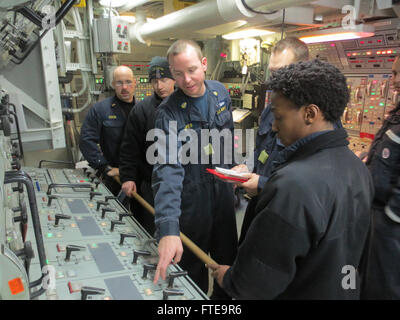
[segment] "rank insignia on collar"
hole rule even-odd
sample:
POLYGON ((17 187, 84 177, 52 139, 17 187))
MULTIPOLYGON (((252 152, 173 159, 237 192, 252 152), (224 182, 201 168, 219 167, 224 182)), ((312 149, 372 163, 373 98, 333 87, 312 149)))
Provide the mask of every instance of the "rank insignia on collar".
POLYGON ((183 102, 181 105, 181 108, 184 109, 186 108, 187 104, 187 102, 183 102))
POLYGON ((218 92, 217 91, 213 91, 213 94, 216 96, 218 96, 218 92))

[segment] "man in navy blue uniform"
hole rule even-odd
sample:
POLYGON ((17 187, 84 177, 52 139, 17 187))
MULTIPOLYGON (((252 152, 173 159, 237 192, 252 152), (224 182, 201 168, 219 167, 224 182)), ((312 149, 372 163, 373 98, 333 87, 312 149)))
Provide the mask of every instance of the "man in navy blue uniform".
POLYGON ((120 189, 120 185, 111 177, 119 175, 119 151, 124 131, 125 124, 129 113, 135 103, 134 92, 135 94, 136 82, 133 72, 129 67, 123 66, 119 66, 114 71, 112 85, 115 90, 115 95, 95 104, 89 111, 81 128, 79 145, 81 152, 92 168, 97 169, 99 173, 103 174, 105 180, 104 183, 114 195, 117 195, 120 189))
MULTIPOLYGON (((171 262, 178 263, 200 287, 204 292, 208 291, 208 272, 203 263, 188 250, 184 250, 179 236, 180 230, 203 250, 208 253, 217 261, 233 261, 237 248, 237 234, 234 210, 234 195, 232 185, 218 180, 206 171, 207 168, 223 167, 228 168, 232 166, 233 159, 225 159, 223 151, 226 144, 233 146, 233 122, 230 96, 225 87, 217 81, 205 81, 205 72, 207 68, 207 61, 196 42, 188 40, 178 40, 169 49, 167 54, 172 74, 179 89, 160 104, 155 127, 165 133, 167 142, 174 135, 187 129, 196 136, 199 143, 194 145, 197 152, 195 161, 186 163, 169 158, 163 163, 155 163, 153 170, 152 184, 155 196, 155 219, 159 256, 159 260, 154 279, 155 284, 160 276, 165 280, 167 267, 171 262), (229 141, 219 136, 219 144, 211 138, 202 145, 201 129, 208 131, 214 129, 219 132, 225 129, 230 133, 229 141), (201 161, 200 159, 212 160, 214 152, 220 152, 220 161, 201 161)), ((230 298, 215 282, 212 298, 219 299, 230 298)), ((167 148, 165 155, 169 155, 172 148, 179 150, 184 143, 175 138, 167 148)))
POLYGON ((373 181, 365 165, 348 147, 347 134, 344 128, 335 128, 334 124, 339 121, 349 100, 349 93, 344 75, 334 66, 318 60, 313 60, 289 65, 273 73, 267 84, 272 91, 272 111, 274 115, 273 129, 285 147, 280 154, 272 173, 260 194, 256 209, 256 214, 239 249, 234 263, 230 266, 214 265, 210 267, 219 283, 234 299, 360 299, 360 285, 358 271, 370 224, 370 208, 374 194, 373 181), (347 277, 354 278, 352 286, 348 285, 347 277))
MULTIPOLYGON (((127 122, 123 139, 120 150, 120 178, 122 185, 122 191, 129 197, 131 197, 131 191, 138 192, 150 205, 154 205, 153 192, 151 186, 151 179, 153 166, 149 164, 146 158, 146 154, 147 150, 151 144, 146 138, 147 133, 154 128, 155 124, 156 113, 161 102, 173 92, 175 83, 169 68, 168 60, 164 57, 156 57, 151 60, 149 70, 149 79, 154 91, 153 95, 144 99, 136 104, 130 113, 127 122)), ((135 209, 132 210, 137 221, 153 236, 155 230, 154 221, 154 217, 135 201, 131 204, 135 209)))
MULTIPOLYGON (((389 112, 381 128, 375 136, 366 160, 366 164, 371 173, 375 188, 375 195, 372 206, 372 216, 371 231, 368 249, 366 256, 366 267, 363 279, 362 299, 400 299, 400 274, 399 267, 400 245, 400 130, 400 102, 396 107, 389 112)), ((393 61, 392 70, 392 80, 394 91, 400 92, 400 55, 393 61)))

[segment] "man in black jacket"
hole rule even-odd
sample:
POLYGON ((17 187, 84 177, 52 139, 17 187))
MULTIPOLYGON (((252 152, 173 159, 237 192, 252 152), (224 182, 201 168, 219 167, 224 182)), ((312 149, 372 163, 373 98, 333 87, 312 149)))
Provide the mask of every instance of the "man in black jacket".
MULTIPOLYGON (((168 60, 164 57, 154 57, 150 63, 149 72, 149 81, 151 82, 154 92, 152 96, 146 98, 142 101, 137 103, 130 113, 128 118, 124 136, 121 146, 120 153, 120 167, 119 173, 123 192, 130 198, 132 191, 137 192, 150 204, 154 204, 153 192, 151 186, 152 166, 146 161, 146 152, 148 148, 153 142, 146 141, 147 132, 155 127, 155 120, 157 108, 161 102, 173 92, 175 83, 169 68, 168 60)), ((135 218, 152 236, 155 230, 154 221, 154 217, 149 213, 140 205, 136 203, 131 203, 135 209, 133 210, 135 218)))
POLYGON ((119 174, 119 151, 126 121, 128 115, 135 103, 134 93, 135 93, 136 82, 133 72, 129 67, 123 66, 119 66, 114 71, 112 85, 115 91, 115 95, 95 104, 88 112, 81 129, 79 145, 81 152, 92 168, 97 169, 99 173, 104 174, 105 184, 115 196, 121 190, 119 185, 112 177, 119 174))
POLYGON ((230 296, 239 299, 358 299, 360 294, 358 269, 370 222, 369 210, 373 196, 373 186, 371 177, 366 166, 349 150, 346 131, 342 128, 334 129, 333 124, 340 118, 349 99, 349 95, 345 78, 335 66, 317 60, 289 65, 275 72, 267 83, 272 91, 272 109, 274 116, 273 129, 285 146, 271 176, 261 193, 256 208, 257 215, 250 226, 232 266, 212 265, 213 275, 230 296))
MULTIPOLYGON (((372 215, 371 232, 365 269, 363 279, 362 299, 400 299, 400 275, 399 266, 400 244, 400 150, 400 102, 394 109, 390 111, 381 128, 376 135, 369 152, 366 164, 370 171, 374 182, 375 190, 375 195, 372 206, 372 215)), ((395 91, 400 92, 400 56, 397 56, 392 66, 392 83, 395 91)))

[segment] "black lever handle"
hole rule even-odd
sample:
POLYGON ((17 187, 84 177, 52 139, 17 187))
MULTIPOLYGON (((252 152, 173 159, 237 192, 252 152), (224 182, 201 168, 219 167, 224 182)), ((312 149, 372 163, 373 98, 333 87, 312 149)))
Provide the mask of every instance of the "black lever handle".
POLYGON ((172 272, 169 274, 168 287, 169 288, 173 288, 173 285, 175 278, 183 276, 185 276, 189 273, 186 271, 175 271, 177 272, 172 272))
POLYGON ((81 288, 81 300, 86 300, 88 295, 100 295, 105 293, 105 289, 92 287, 84 286, 82 287, 81 288))
POLYGON ((113 232, 114 230, 114 228, 116 224, 119 225, 125 225, 125 223, 117 220, 112 220, 111 222, 111 226, 110 231, 113 232))
POLYGON ((163 300, 168 300, 168 297, 171 296, 180 296, 184 295, 184 292, 182 290, 170 288, 166 288, 168 289, 163 290, 163 300))
POLYGON ((138 257, 141 256, 150 256, 151 254, 151 252, 146 250, 133 250, 133 259, 132 264, 136 264, 137 262, 138 257))
POLYGON ((67 245, 66 248, 66 256, 65 261, 69 261, 70 259, 71 253, 74 251, 78 251, 85 250, 86 248, 82 246, 74 245, 67 245))
POLYGON ((133 234, 121 233, 120 236, 120 243, 118 244, 123 245, 125 238, 134 238, 137 236, 133 234))
POLYGON ((63 214, 55 214, 55 222, 54 226, 58 226, 59 222, 59 220, 64 219, 71 219, 71 216, 63 214))

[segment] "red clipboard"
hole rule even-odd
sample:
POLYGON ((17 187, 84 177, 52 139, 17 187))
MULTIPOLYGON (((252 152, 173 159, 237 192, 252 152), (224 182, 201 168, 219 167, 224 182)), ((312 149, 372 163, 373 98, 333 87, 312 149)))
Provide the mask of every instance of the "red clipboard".
POLYGON ((235 177, 227 176, 218 172, 217 173, 215 169, 211 169, 207 168, 206 171, 216 176, 221 179, 226 180, 230 180, 230 181, 243 183, 249 180, 247 179, 249 178, 239 178, 235 177))

